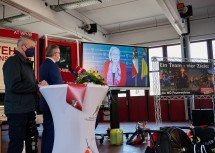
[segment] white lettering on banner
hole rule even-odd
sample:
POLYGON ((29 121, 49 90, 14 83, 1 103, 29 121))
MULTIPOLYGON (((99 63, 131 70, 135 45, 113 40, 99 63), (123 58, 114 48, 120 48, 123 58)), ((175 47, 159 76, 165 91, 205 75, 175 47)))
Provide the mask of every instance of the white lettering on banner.
POLYGON ((182 64, 175 64, 170 62, 169 64, 168 62, 169 66, 170 67, 177 68, 181 68, 182 66, 182 64))
POLYGON ((60 70, 60 72, 70 72, 69 69, 65 68, 59 68, 60 70))
POLYGON ((196 65, 194 64, 187 64, 187 68, 195 68, 196 65))
POLYGON ((160 63, 160 67, 168 67, 168 65, 164 63, 160 63))
POLYGON ((190 68, 194 69, 195 68, 202 69, 206 69, 210 68, 211 65, 206 63, 207 64, 203 63, 184 63, 186 62, 182 63, 178 63, 174 62, 176 63, 171 62, 167 63, 169 62, 160 62, 159 64, 160 68, 182 68, 182 67, 186 68, 190 68))
POLYGON ((197 64, 197 68, 209 68, 209 65, 205 64, 197 64))
POLYGON ((32 33, 28 32, 25 32, 17 30, 13 32, 15 33, 14 34, 27 35, 32 36, 32 33))

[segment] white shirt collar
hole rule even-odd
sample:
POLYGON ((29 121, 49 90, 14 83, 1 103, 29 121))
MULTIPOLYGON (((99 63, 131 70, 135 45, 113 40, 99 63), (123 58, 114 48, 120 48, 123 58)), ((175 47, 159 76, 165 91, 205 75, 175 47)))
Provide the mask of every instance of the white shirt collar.
POLYGON ((45 57, 51 60, 55 63, 57 62, 53 59, 54 58, 49 57, 45 57))

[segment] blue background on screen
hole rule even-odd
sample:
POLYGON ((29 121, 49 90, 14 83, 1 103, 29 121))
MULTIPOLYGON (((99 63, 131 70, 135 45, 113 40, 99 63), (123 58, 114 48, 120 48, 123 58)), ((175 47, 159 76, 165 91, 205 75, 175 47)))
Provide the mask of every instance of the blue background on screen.
POLYGON ((106 61, 109 61, 109 51, 111 47, 115 47, 119 48, 120 52, 120 62, 122 62, 126 64, 127 74, 126 87, 149 87, 149 75, 148 70, 149 66, 148 57, 148 49, 143 47, 118 45, 106 44, 86 43, 84 41, 83 46, 83 58, 82 67, 86 69, 86 70, 93 69, 98 71, 100 75, 102 74, 103 66, 106 61), (136 77, 132 78, 132 63, 133 51, 134 47, 138 48, 138 69, 139 73, 136 77), (141 78, 142 66, 142 53, 144 50, 147 54, 143 57, 147 65, 147 74, 145 77, 141 78))

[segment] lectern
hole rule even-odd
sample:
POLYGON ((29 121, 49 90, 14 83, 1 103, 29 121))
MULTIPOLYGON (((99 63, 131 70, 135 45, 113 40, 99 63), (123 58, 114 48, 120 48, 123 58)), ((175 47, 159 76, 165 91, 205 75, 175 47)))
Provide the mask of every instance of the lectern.
POLYGON ((98 110, 108 90, 108 86, 103 86, 91 84, 87 85, 82 107, 82 112, 66 102, 66 97, 68 84, 63 84, 61 85, 53 85, 41 87, 40 91, 46 100, 50 108, 52 115, 54 123, 55 134, 53 152, 51 153, 84 153, 89 147, 93 153, 98 153, 98 151, 95 139, 95 121, 97 116, 98 110))

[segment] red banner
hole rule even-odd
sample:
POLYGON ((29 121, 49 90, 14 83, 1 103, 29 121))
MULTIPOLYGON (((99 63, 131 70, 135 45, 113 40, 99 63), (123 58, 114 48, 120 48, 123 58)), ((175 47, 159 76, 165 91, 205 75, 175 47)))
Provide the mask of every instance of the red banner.
POLYGON ((67 91, 66 99, 67 103, 68 103, 77 109, 81 111, 82 111, 82 107, 85 95, 87 85, 85 84, 68 84, 67 91))
POLYGON ((24 35, 28 35, 32 37, 37 40, 38 40, 38 34, 34 33, 21 31, 17 30, 13 30, 5 29, 0 28, 0 36, 3 37, 14 38, 18 39, 20 36, 24 35))

